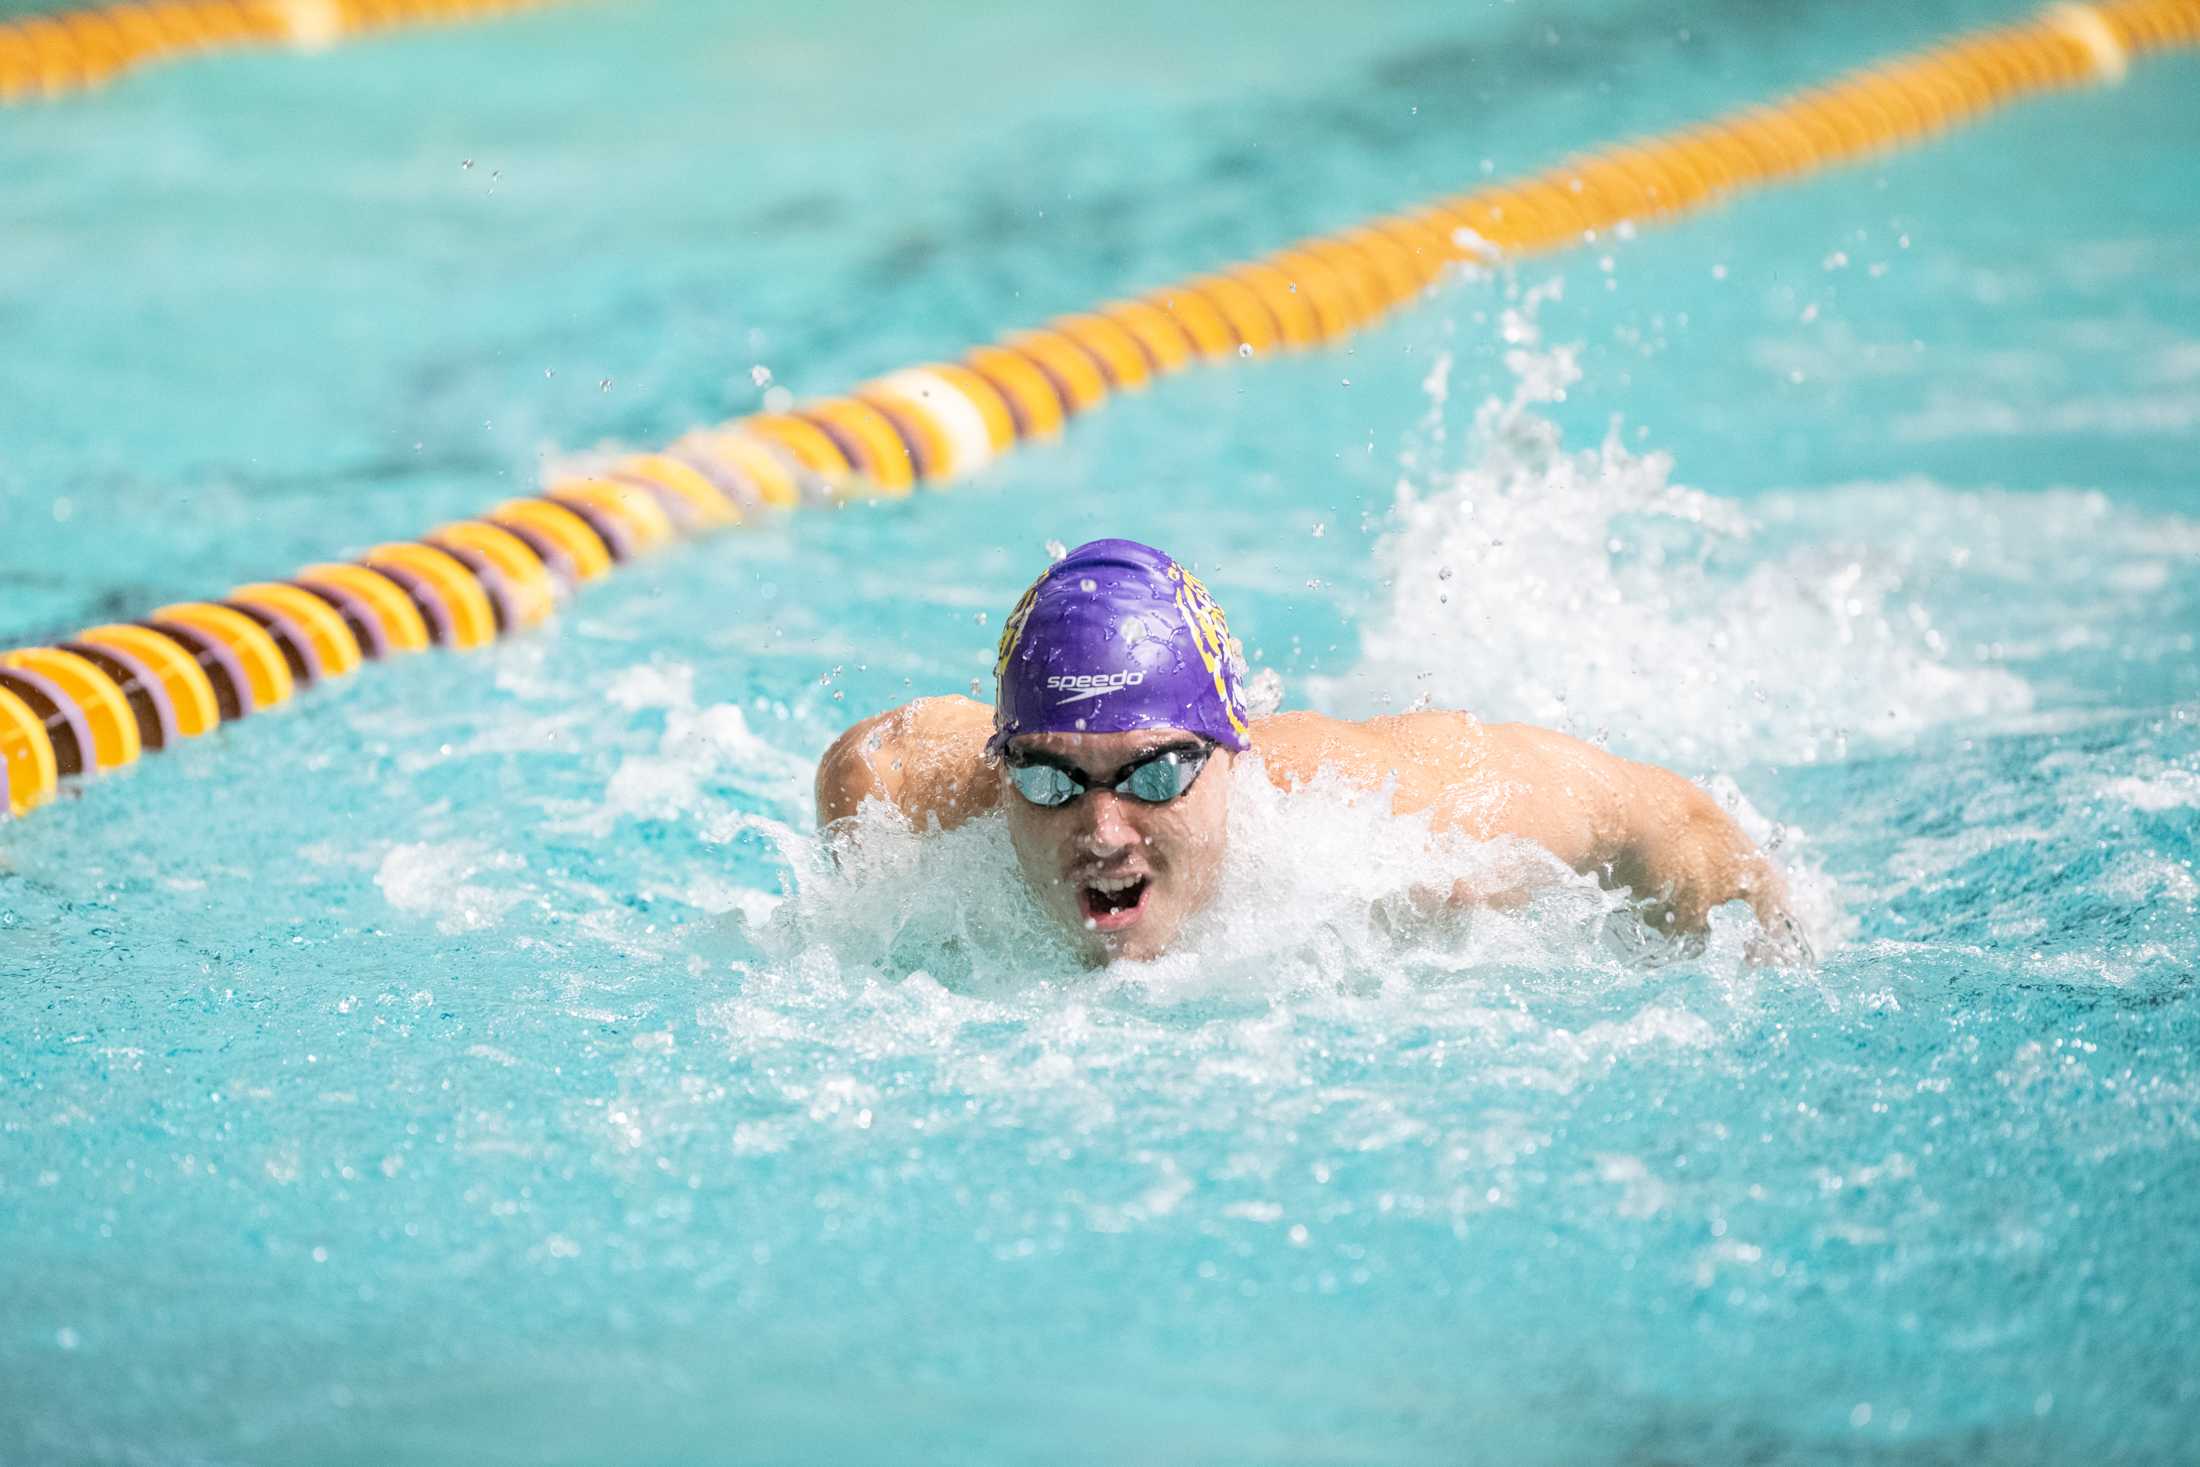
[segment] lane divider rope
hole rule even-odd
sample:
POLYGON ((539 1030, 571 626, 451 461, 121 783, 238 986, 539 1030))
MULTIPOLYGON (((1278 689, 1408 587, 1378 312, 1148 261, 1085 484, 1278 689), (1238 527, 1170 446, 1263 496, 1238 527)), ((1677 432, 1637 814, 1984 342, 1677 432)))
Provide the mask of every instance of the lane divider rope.
POLYGON ((99 85, 131 68, 182 54, 222 48, 282 44, 316 50, 353 36, 409 25, 468 20, 540 5, 546 0, 142 0, 24 17, 0 24, 0 104, 53 98, 99 85))
POLYGON ((434 646, 474 648, 542 622, 571 590, 669 542, 799 507, 899 495, 975 471, 1022 440, 1056 437, 1073 416, 1197 363, 1313 347, 1339 338, 1418 298, 1450 265, 1552 251, 1623 223, 1674 215, 1745 188, 1804 174, 1913 141, 2033 93, 2119 78, 2136 55, 2200 43, 2200 0, 2107 0, 2056 6, 2037 19, 1985 29, 1710 123, 1575 156, 1531 178, 1461 194, 1026 330, 963 356, 891 372, 845 394, 696 430, 663 450, 627 453, 415 540, 384 544, 349 562, 310 565, 289 579, 237 587, 224 600, 173 604, 138 622, 91 628, 69 642, 0 654, 0 750, 9 812, 20 814, 51 798, 63 779, 110 771, 377 660, 434 646))

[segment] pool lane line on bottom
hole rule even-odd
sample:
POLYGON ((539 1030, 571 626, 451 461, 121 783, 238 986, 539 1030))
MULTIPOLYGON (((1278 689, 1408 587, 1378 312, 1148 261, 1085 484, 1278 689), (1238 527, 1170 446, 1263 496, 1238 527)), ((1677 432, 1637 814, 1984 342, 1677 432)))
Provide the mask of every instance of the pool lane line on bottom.
POLYGON ((2120 78, 2137 55, 2200 43, 2200 0, 2112 0, 2098 5, 2057 5, 2034 19, 1980 30, 1705 124, 1577 155, 1535 176, 1445 199, 1004 337, 961 358, 894 371, 847 393, 694 431, 663 450, 628 453, 415 540, 384 544, 349 562, 310 565, 284 581, 253 582, 215 600, 175 603, 138 622, 91 627, 70 641, 0 654, 0 750, 9 812, 19 815, 51 798, 63 780, 125 767, 144 754, 287 701, 304 685, 345 676, 362 663, 436 646, 472 649, 544 621, 565 594, 658 547, 797 507, 910 494, 915 486, 972 472, 1020 441, 1056 437, 1071 417, 1195 364, 1314 347, 1343 337, 1413 300, 1456 261, 1490 262, 1557 249, 1621 224, 1676 215, 1732 193, 1894 148, 2034 93, 2120 78))
POLYGON ((262 45, 287 45, 300 49, 320 49, 352 37, 411 25, 481 19, 508 11, 538 7, 547 0, 143 0, 20 17, 0 24, 0 104, 51 99, 99 85, 136 66, 200 51, 262 45))

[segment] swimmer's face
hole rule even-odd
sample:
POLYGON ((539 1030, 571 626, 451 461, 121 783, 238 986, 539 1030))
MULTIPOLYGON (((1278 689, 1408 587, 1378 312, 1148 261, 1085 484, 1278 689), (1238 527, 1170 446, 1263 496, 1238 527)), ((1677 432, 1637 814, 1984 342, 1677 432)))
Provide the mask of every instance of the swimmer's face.
POLYGON ((1056 808, 1036 806, 1016 790, 1008 765, 1054 764, 1097 786, 1146 758, 1175 749, 1192 758, 1210 746, 1194 735, 1162 728, 1104 734, 1045 733, 1020 737, 1009 744, 1001 773, 1003 807, 1024 878, 1041 904, 1094 962, 1157 957, 1189 918, 1211 899, 1219 881, 1224 851, 1232 754, 1216 747, 1186 791, 1159 805, 1095 786, 1056 808))

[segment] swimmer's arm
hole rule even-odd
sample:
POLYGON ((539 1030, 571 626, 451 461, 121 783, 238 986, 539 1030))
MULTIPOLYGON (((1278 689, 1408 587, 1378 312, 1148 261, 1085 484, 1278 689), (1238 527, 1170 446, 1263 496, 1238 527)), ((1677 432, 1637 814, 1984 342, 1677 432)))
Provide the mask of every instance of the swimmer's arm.
MULTIPOLYGON (((1603 785, 1585 779, 1532 737, 1547 733, 1524 725, 1488 726, 1464 713, 1429 711, 1349 722, 1310 713, 1277 714, 1256 724, 1255 741, 1270 780, 1283 789, 1297 789, 1325 775, 1365 789, 1387 788, 1394 814, 1428 815, 1435 831, 1456 831, 1481 842, 1521 839, 1578 871, 1593 870, 1600 843, 1592 819, 1600 802, 1582 796, 1603 793, 1603 785)), ((1522 908, 1556 871, 1522 851, 1441 889, 1416 886, 1413 895, 1418 906, 1522 908)), ((1606 813, 1607 844, 1617 845, 1617 815, 1606 813)), ((1598 752, 1574 740, 1562 741, 1575 750, 1598 752)))
POLYGON ((1702 933, 1713 909, 1737 898, 1750 905, 1766 938, 1759 955, 1778 960, 1809 960, 1808 945, 1789 911, 1786 884, 1778 870, 1708 793, 1679 775, 1659 767, 1618 758, 1567 735, 1526 725, 1489 727, 1489 770, 1508 797, 1457 822, 1479 836, 1516 835, 1538 842, 1571 868, 1633 893, 1649 925, 1668 932, 1702 933))
MULTIPOLYGON (((1701 932, 1712 909, 1736 897, 1748 901, 1765 935, 1754 955, 1778 961, 1809 961, 1809 946, 1788 911, 1786 887, 1778 872, 1707 793, 1669 770, 1621 759, 1565 734, 1525 724, 1487 725, 1463 713, 1428 712, 1347 723, 1311 714, 1285 714, 1263 721, 1255 731, 1271 780, 1286 789, 1304 784, 1325 769, 1363 787, 1389 786, 1397 814, 1429 813, 1434 829, 1457 831, 1481 842, 1517 838, 1547 851, 1566 867, 1632 893, 1643 904, 1645 920, 1666 931, 1701 932)), ((1458 906, 1524 906, 1543 877, 1528 863, 1512 863, 1455 886, 1439 899, 1458 906)))
POLYGON ((1560 766, 1576 771, 1577 786, 1597 791, 1589 798, 1594 810, 1583 820, 1593 833, 1587 862, 1574 862, 1577 870, 1592 870, 1609 886, 1629 890, 1640 904, 1644 920, 1658 930, 1694 934, 1707 930, 1710 911, 1734 899, 1747 902, 1774 951, 1769 956, 1808 959, 1808 947, 1789 910, 1787 887, 1778 869, 1707 792, 1682 776, 1657 766, 1622 759, 1548 730, 1533 730, 1552 758, 1552 744, 1570 746, 1554 755, 1560 766))
POLYGON ((820 761, 815 784, 816 813, 820 831, 853 817, 868 799, 885 800, 918 828, 952 828, 994 807, 999 785, 982 754, 993 723, 991 707, 957 695, 920 700, 861 721, 838 737, 820 761))

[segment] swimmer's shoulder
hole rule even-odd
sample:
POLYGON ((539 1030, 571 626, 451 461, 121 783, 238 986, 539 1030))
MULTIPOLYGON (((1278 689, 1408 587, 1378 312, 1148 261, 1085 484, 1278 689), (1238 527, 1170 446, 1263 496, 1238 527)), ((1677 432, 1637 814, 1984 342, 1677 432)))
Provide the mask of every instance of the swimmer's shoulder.
POLYGON ((1406 787, 1469 768, 1486 757, 1489 741, 1486 724, 1464 712, 1430 710, 1352 721, 1310 712, 1281 713, 1255 722, 1254 745, 1272 782, 1287 788, 1305 784, 1326 770, 1357 784, 1373 786, 1394 780, 1406 787))
POLYGON ((920 698, 886 715, 893 723, 894 737, 960 752, 980 753, 992 730, 994 707, 958 693, 920 698))
POLYGON ((943 825, 953 825, 993 805, 996 793, 982 756, 992 725, 992 707, 957 694, 923 698, 862 720, 841 734, 821 758, 816 779, 817 816, 820 828, 855 814, 866 799, 883 799, 920 824, 936 818, 943 825))

